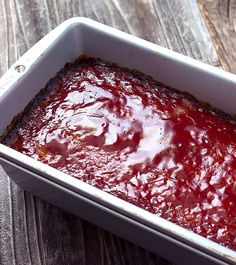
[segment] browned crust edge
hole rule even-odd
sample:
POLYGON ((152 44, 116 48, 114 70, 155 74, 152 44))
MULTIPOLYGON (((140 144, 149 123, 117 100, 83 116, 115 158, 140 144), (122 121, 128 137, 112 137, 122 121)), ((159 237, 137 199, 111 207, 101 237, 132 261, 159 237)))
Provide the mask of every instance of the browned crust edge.
POLYGON ((68 68, 75 66, 85 64, 89 62, 93 62, 95 64, 102 63, 113 68, 118 68, 122 71, 127 72, 131 74, 136 78, 144 82, 148 82, 152 87, 152 85, 161 89, 166 93, 170 93, 176 97, 181 97, 186 99, 190 101, 192 105, 203 110, 211 113, 217 116, 227 122, 231 123, 236 124, 236 116, 228 114, 218 108, 212 106, 206 102, 200 101, 188 92, 184 92, 168 86, 155 80, 149 75, 147 75, 135 69, 129 69, 121 66, 117 64, 104 61, 99 58, 92 58, 85 55, 82 55, 72 63, 66 63, 64 67, 51 79, 48 82, 45 87, 40 90, 30 102, 26 106, 23 111, 14 116, 12 120, 8 126, 7 126, 2 135, 0 135, 0 143, 8 145, 15 132, 23 119, 35 105, 47 95, 51 90, 55 88, 59 76, 68 68))

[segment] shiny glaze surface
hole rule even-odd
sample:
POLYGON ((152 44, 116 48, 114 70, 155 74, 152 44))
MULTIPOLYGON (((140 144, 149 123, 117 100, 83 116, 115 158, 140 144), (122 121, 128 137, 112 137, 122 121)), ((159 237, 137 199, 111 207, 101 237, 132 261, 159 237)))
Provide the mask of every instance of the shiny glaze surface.
POLYGON ((194 99, 164 86, 139 73, 126 70, 110 65, 98 60, 91 60, 69 64, 50 82, 46 89, 31 106, 7 141, 8 145, 19 151, 86 182, 137 205, 149 211, 230 248, 236 249, 236 123, 222 114, 218 114, 204 107, 194 99))

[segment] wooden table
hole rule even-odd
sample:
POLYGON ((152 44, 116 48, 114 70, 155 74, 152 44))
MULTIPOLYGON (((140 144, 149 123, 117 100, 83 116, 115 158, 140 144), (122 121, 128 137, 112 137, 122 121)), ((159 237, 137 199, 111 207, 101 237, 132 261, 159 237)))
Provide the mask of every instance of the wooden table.
MULTIPOLYGON (((0 0, 0 76, 29 48, 53 28, 68 18, 75 16, 85 16, 122 30, 215 66, 223 68, 236 73, 236 0, 147 0, 45 0, 0 0)), ((143 249, 76 217, 25 192, 12 182, 0 168, 0 265, 53 264, 113 264, 137 264, 142 265, 167 264, 171 263, 143 249)))

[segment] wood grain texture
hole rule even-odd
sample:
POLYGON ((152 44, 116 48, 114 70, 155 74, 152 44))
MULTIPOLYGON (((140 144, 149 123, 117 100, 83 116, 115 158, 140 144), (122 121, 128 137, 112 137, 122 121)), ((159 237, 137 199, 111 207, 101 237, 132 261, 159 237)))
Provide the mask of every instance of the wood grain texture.
MULTIPOLYGON (((41 38, 64 20, 74 16, 85 16, 122 30, 213 65, 219 65, 219 61, 195 0, 171 0, 167 1, 157 0, 82 0, 0 0, 0 76, 26 51, 41 38)), ((151 253, 78 218, 23 191, 8 178, 0 167, 0 265, 22 265, 80 264, 113 264, 117 265, 136 264, 142 265, 167 264, 171 263, 151 253)))
POLYGON ((210 33, 212 38, 213 43, 218 54, 221 66, 224 69, 231 72, 236 73, 236 12, 236 0, 199 0, 200 7, 202 12, 204 16, 210 33))

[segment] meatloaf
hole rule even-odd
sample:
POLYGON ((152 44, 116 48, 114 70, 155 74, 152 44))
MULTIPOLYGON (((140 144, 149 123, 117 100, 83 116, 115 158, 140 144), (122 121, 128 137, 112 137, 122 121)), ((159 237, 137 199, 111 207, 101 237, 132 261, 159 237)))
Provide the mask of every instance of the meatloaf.
POLYGON ((149 211, 232 249, 236 249, 236 121, 228 115, 200 102, 190 95, 168 87, 137 71, 126 69, 94 58, 81 58, 72 63, 69 63, 52 79, 48 83, 15 120, 2 142, 20 152, 41 161, 70 175, 149 211))

